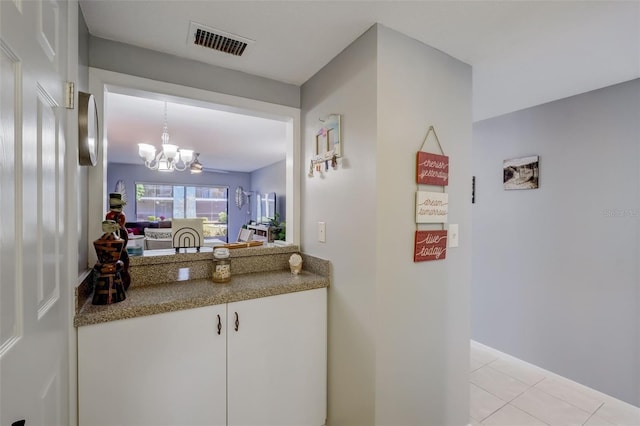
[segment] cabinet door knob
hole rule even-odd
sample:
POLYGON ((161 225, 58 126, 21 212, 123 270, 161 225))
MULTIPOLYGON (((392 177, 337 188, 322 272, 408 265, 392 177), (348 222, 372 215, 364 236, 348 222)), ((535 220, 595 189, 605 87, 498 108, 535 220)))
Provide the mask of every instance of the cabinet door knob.
POLYGON ((221 333, 222 326, 221 322, 221 318, 220 315, 217 315, 218 320, 217 329, 217 334, 220 335, 221 333))
POLYGON ((235 312, 235 331, 238 331, 239 329, 239 316, 237 312, 235 312))

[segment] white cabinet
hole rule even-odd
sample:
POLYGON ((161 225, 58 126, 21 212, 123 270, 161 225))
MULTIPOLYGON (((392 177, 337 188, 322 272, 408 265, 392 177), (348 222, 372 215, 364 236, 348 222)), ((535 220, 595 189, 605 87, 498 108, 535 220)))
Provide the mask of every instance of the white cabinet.
POLYGON ((263 426, 319 426, 324 424, 326 417, 326 344, 327 340, 326 301, 326 288, 227 304, 227 310, 229 331, 227 336, 228 346, 227 356, 228 398, 228 426, 258 425, 263 426), (236 319, 239 328, 236 332, 236 319))
POLYGON ((79 424, 83 426, 120 425, 255 425, 263 426, 274 425, 319 426, 324 424, 326 415, 326 288, 263 298, 104 323, 78 328, 79 424))
POLYGON ((226 425, 226 334, 224 328, 225 304, 128 319, 78 328, 79 414, 79 426, 150 425, 226 425), (222 329, 218 335, 218 315, 222 329))

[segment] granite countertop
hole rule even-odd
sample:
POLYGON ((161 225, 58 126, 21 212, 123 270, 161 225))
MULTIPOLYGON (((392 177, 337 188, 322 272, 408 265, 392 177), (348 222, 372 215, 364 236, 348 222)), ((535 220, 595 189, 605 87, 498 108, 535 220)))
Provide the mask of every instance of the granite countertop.
POLYGON ((270 271, 233 275, 231 282, 223 284, 214 283, 209 279, 199 279, 171 282, 146 286, 130 287, 125 301, 109 305, 93 305, 90 298, 82 305, 74 318, 74 326, 76 327, 179 310, 252 299, 312 289, 329 287, 329 277, 305 270, 298 275, 294 275, 288 270, 270 271))

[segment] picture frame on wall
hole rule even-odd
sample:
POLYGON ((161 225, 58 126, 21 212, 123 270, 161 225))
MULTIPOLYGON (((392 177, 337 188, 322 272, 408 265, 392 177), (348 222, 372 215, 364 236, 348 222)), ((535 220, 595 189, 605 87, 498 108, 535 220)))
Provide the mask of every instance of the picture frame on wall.
POLYGON ((503 184, 505 190, 536 189, 539 187, 539 156, 529 156, 527 157, 523 157, 505 160, 503 162, 503 184))
POLYGON ((341 116, 337 114, 331 114, 320 120, 322 124, 316 135, 316 157, 321 157, 324 159, 330 159, 334 156, 340 158, 342 154, 341 116))
POLYGON ((238 237, 237 238, 237 242, 247 242, 252 241, 255 231, 247 228, 241 228, 239 231, 238 237))

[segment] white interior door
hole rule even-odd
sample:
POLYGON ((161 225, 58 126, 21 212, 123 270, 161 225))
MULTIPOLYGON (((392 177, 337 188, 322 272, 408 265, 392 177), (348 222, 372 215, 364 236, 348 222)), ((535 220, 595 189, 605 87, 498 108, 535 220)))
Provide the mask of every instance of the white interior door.
POLYGON ((67 2, 62 0, 1 0, 0 5, 0 191, 1 206, 0 211, 0 424, 9 425, 24 418, 27 425, 69 425, 68 359, 69 281, 65 274, 64 212, 68 202, 64 189, 65 123, 66 111, 63 105, 63 92, 67 63, 67 2))

